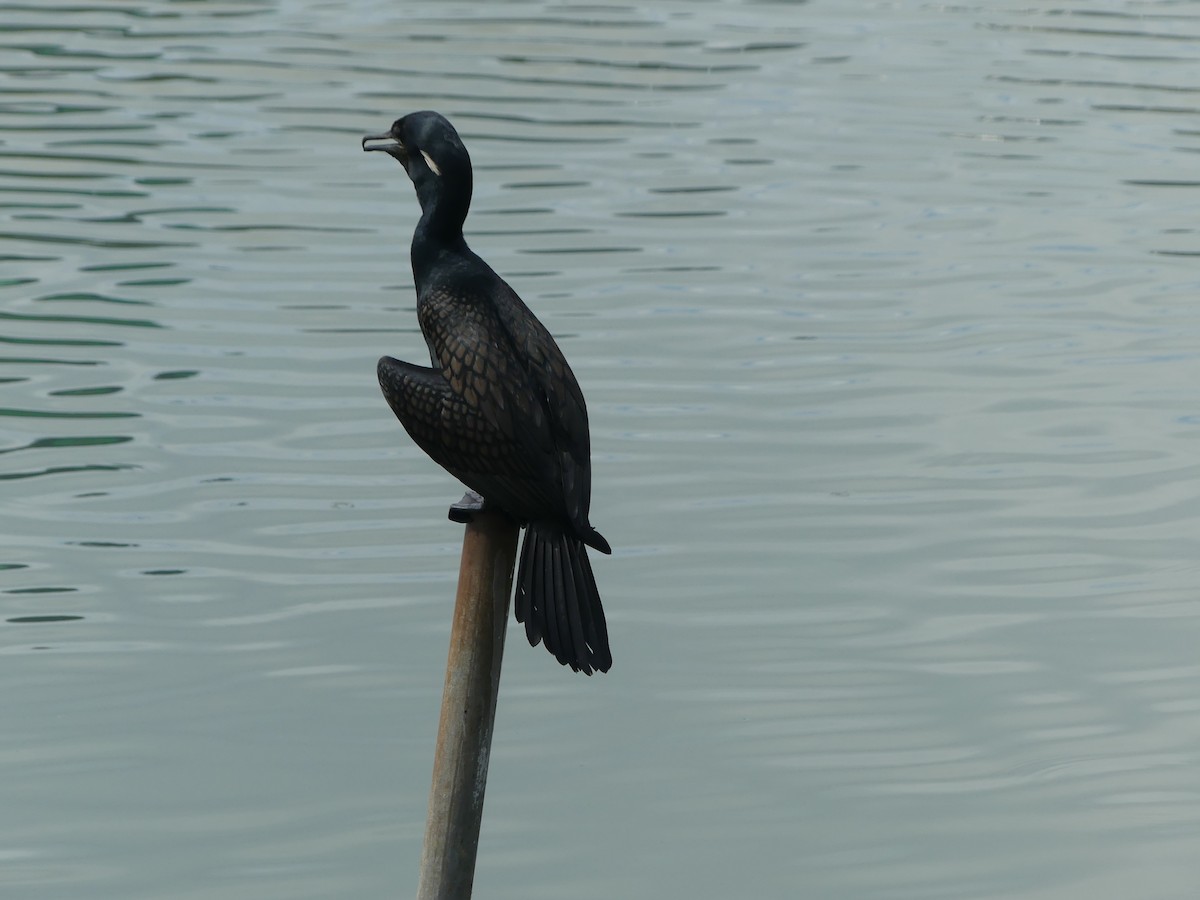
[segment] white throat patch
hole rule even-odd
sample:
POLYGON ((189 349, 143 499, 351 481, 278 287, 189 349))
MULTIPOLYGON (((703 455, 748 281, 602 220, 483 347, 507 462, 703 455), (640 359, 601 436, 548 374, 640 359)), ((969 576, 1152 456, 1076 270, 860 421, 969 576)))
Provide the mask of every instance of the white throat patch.
POLYGON ((442 173, 440 169, 426 151, 422 150, 420 152, 431 171, 436 175, 440 177, 442 173))

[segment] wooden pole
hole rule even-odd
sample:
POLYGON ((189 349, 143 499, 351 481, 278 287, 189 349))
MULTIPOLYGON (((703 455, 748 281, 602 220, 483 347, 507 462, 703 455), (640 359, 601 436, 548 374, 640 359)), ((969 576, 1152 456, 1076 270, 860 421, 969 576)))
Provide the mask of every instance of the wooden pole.
POLYGON ((421 862, 417 900, 467 900, 471 897, 516 550, 518 528, 501 514, 484 510, 477 496, 468 495, 450 510, 450 519, 466 523, 460 569, 421 862))

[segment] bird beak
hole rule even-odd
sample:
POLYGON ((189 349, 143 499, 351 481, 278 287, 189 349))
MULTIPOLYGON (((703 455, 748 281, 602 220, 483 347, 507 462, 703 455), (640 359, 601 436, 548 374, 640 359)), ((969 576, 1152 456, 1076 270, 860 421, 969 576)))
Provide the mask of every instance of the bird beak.
POLYGON ((405 147, 389 133, 377 135, 370 135, 362 137, 362 148, 364 152, 375 151, 382 151, 394 157, 404 165, 407 161, 407 152, 405 147), (368 147, 368 142, 377 142, 380 141, 388 141, 384 144, 373 144, 368 147))

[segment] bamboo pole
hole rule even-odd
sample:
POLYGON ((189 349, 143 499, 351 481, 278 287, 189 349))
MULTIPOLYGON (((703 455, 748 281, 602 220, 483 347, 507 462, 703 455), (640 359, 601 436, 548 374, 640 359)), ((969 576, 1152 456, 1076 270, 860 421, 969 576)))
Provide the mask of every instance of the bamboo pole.
POLYGON ((516 551, 517 527, 501 514, 484 510, 478 498, 469 494, 450 510, 450 519, 466 523, 423 847, 417 900, 467 900, 471 896, 516 551))

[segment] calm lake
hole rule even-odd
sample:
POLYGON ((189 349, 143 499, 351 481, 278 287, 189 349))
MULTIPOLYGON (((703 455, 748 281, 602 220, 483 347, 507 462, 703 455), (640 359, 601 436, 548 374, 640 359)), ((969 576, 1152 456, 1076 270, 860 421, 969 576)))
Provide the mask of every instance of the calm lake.
POLYGON ((401 168, 358 142, 409 110, 436 109, 455 122, 476 164, 468 239, 555 333, 589 399, 594 475, 592 518, 616 552, 592 559, 608 613, 615 667, 607 676, 576 676, 510 628, 476 879, 476 896, 506 900, 816 899, 827 900, 1192 900, 1200 870, 1200 6, 1173 2, 753 2, 400 4, 383 0, 0 0, 0 895, 23 900, 320 900, 414 895, 462 529, 445 518, 462 488, 414 447, 381 398, 373 369, 380 354, 423 362, 407 248, 419 206, 401 168))

